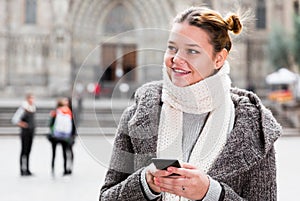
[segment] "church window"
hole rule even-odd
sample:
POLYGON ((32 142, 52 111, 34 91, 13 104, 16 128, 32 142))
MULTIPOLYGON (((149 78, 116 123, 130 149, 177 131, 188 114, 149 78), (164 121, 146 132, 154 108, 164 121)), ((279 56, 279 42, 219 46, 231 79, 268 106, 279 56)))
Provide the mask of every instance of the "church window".
POLYGON ((37 1, 35 0, 26 0, 25 11, 25 23, 28 24, 35 24, 36 22, 36 15, 37 5, 37 1))
POLYGON ((256 28, 259 29, 265 29, 266 27, 266 4, 265 0, 257 0, 256 15, 257 20, 256 23, 256 28))

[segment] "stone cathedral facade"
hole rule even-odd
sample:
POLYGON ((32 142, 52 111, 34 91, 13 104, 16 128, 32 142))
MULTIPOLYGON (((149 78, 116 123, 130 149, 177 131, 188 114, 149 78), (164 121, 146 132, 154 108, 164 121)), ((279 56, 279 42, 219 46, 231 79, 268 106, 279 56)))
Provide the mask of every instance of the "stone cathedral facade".
POLYGON ((264 76, 273 70, 269 62, 266 48, 267 38, 273 24, 278 22, 287 32, 292 32, 293 26, 292 18, 294 13, 299 13, 299 1, 291 0, 250 0, 245 1, 225 0, 202 0, 113 0, 0 0, 0 92, 3 97, 17 97, 29 91, 43 97, 48 97, 72 93, 75 84, 80 82, 85 85, 99 81, 108 95, 118 91, 116 86, 121 83, 128 83, 132 92, 138 86, 147 81, 160 79, 162 61, 171 20, 178 12, 190 6, 205 4, 217 10, 222 13, 226 13, 234 8, 251 8, 257 20, 247 26, 248 31, 238 37, 234 37, 234 46, 229 60, 232 66, 231 75, 234 85, 241 87, 247 87, 253 85, 258 88, 264 88, 264 76))

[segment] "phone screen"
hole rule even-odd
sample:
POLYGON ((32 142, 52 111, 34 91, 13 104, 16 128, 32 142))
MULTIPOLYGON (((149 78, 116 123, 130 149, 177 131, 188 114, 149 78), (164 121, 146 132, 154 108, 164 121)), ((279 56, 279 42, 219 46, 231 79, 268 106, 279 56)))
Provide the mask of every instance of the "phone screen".
MULTIPOLYGON (((151 159, 154 164, 155 165, 157 169, 163 170, 167 170, 167 168, 173 166, 171 167, 175 167, 180 168, 181 166, 178 160, 176 159, 167 159, 157 158, 153 158, 151 159)), ((172 174, 169 176, 181 176, 177 174, 176 174, 172 174)))

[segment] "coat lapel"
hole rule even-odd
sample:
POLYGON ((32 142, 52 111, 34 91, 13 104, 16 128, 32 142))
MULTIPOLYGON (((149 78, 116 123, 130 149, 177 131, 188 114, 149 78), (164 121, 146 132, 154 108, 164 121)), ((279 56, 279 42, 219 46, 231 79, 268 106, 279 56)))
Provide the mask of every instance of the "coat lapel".
POLYGON ((148 91, 139 92, 140 96, 136 97, 137 99, 136 111, 133 115, 128 124, 128 128, 129 134, 133 147, 135 155, 135 170, 148 165, 151 163, 151 158, 156 157, 156 153, 158 130, 159 120, 161 109, 161 85, 156 84, 154 87, 148 88, 147 87, 148 91))

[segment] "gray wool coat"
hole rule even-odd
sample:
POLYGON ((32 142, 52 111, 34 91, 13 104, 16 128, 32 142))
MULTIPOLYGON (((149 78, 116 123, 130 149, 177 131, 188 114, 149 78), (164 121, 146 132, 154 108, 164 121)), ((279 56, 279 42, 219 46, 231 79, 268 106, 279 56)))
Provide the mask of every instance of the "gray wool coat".
MULTIPOLYGON (((235 109, 235 118, 234 127, 223 150, 208 172, 211 177, 216 180, 223 186, 225 193, 224 200, 232 200, 271 201, 277 199, 276 171, 276 165, 274 147, 274 143, 280 135, 282 131, 281 127, 277 122, 270 111, 263 106, 261 101, 254 93, 236 88, 231 88, 231 96, 235 109)), ((117 130, 110 166, 107 172, 104 184, 101 189, 99 200, 112 201, 138 201, 147 200, 144 194, 140 181, 141 171, 151 163, 150 159, 156 156, 156 150, 161 101, 162 82, 151 82, 138 89, 135 95, 135 103, 124 111, 117 130)))

